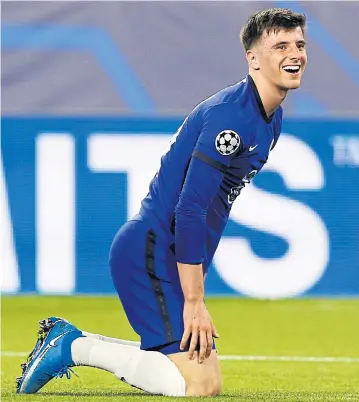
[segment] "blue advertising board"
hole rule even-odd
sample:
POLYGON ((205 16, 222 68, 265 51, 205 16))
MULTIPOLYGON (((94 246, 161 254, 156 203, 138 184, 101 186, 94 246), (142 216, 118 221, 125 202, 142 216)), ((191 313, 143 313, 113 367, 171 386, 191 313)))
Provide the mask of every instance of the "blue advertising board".
MULTIPOLYGON (((1 200, 4 207, 2 230, 3 247, 1 291, 10 293, 25 292, 54 293, 114 293, 107 261, 110 244, 116 232, 127 219, 138 211, 141 198, 146 195, 149 181, 159 167, 160 157, 165 151, 171 138, 181 123, 181 119, 69 118, 21 118, 3 117, 2 122, 1 165, 1 200)), ((238 294, 261 298, 277 298, 304 295, 359 296, 359 121, 317 121, 289 120, 284 122, 282 135, 265 168, 241 194, 233 205, 231 217, 217 251, 206 282, 207 294, 238 294)))

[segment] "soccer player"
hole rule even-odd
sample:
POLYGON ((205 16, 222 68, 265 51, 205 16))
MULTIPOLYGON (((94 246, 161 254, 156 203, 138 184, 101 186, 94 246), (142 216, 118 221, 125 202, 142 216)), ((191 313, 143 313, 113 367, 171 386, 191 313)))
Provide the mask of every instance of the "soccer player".
POLYGON ((223 387, 217 353, 213 338, 219 337, 204 301, 204 280, 229 216, 232 204, 243 188, 263 167, 281 132, 282 118, 281 104, 289 90, 298 88, 307 62, 305 38, 306 20, 304 15, 278 8, 262 11, 251 16, 241 31, 241 38, 250 72, 241 82, 220 91, 198 105, 186 118, 171 142, 168 152, 162 157, 160 169, 150 184, 149 193, 142 202, 141 211, 119 230, 113 242, 110 253, 110 264, 113 281, 130 324, 142 339, 139 343, 83 332, 65 320, 55 317, 40 321, 39 339, 23 368, 23 375, 17 378, 18 393, 34 393, 55 376, 69 375, 69 368, 77 365, 90 366, 109 371, 124 382, 150 393, 172 396, 205 396, 218 395, 223 387))

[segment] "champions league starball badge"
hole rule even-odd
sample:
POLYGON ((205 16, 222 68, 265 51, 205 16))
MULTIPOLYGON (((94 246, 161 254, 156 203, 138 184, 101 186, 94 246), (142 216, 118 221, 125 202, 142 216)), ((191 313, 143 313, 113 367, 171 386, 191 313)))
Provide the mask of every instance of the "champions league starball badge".
POLYGON ((235 132, 231 130, 224 130, 218 134, 216 138, 215 143, 216 148, 220 154, 225 155, 225 156, 230 155, 237 151, 240 145, 241 141, 239 135, 235 132))

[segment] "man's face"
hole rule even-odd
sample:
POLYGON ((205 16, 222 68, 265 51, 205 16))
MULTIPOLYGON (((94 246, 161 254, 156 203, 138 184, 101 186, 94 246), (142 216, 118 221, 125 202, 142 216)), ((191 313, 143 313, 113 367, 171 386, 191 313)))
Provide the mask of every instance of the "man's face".
POLYGON ((253 49, 257 57, 257 64, 261 73, 265 78, 284 90, 295 89, 300 86, 301 78, 307 62, 306 46, 302 30, 300 27, 288 30, 282 30, 275 32, 271 31, 269 34, 265 32, 255 45, 253 49))

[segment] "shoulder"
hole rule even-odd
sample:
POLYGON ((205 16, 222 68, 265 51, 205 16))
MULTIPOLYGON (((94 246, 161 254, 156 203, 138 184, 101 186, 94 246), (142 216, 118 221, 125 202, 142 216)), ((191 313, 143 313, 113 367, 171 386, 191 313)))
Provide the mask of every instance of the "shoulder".
POLYGON ((204 100, 192 111, 204 118, 214 116, 222 118, 234 117, 233 113, 238 120, 238 111, 240 111, 246 103, 247 81, 245 79, 235 84, 227 87, 226 87, 204 100))

